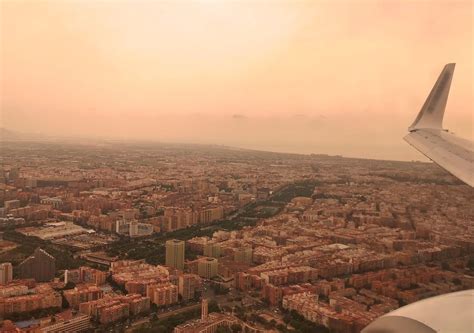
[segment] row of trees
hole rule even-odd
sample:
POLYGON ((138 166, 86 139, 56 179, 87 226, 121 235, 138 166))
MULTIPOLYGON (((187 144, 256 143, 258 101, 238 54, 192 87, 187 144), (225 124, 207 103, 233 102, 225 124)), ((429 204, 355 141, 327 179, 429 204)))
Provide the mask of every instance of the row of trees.
POLYGON ((62 310, 58 307, 49 307, 51 308, 39 309, 27 312, 15 313, 6 314, 3 319, 9 319, 7 320, 17 321, 28 320, 32 318, 43 318, 57 313, 61 311, 62 310))
MULTIPOLYGON (((200 318, 201 313, 201 309, 195 309, 168 317, 164 319, 156 318, 152 318, 148 326, 143 326, 135 330, 134 329, 134 333, 172 333, 175 327, 192 319, 200 318)), ((220 308, 215 300, 210 300, 208 307, 209 313, 214 312, 220 312, 220 308)))

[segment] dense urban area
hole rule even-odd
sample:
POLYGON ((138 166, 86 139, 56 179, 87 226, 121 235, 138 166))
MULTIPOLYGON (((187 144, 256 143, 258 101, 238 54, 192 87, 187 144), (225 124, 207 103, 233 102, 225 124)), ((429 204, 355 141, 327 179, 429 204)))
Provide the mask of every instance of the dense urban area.
POLYGON ((167 332, 172 333, 359 332, 374 319, 401 306, 429 297, 474 287, 474 191, 431 163, 385 161, 349 158, 338 156, 283 154, 212 146, 147 143, 95 142, 72 143, 2 142, 0 180, 0 332, 167 332))

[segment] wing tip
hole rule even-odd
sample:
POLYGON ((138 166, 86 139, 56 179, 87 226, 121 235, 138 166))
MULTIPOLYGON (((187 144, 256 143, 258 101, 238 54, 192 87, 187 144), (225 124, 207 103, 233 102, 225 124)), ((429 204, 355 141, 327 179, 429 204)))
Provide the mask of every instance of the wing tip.
POLYGON ((445 65, 431 91, 416 118, 408 129, 411 132, 421 128, 431 128, 442 129, 442 123, 452 78, 456 64, 453 62, 445 65))

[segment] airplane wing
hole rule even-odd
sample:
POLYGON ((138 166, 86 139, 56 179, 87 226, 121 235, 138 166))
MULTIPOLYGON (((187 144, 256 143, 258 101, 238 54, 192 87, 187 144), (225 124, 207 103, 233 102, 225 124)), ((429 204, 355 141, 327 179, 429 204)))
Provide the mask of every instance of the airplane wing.
POLYGON ((408 332, 415 333, 426 333, 473 332, 474 328, 474 323, 472 319, 472 314, 474 310, 474 289, 471 289, 437 296, 418 301, 395 310, 378 318, 363 329, 360 333, 404 333, 408 332))
POLYGON ((414 122, 409 128, 409 134, 403 138, 426 156, 459 179, 474 188, 474 142, 458 137, 442 128, 442 123, 452 78, 455 66, 456 64, 452 63, 445 66, 431 92, 414 122))

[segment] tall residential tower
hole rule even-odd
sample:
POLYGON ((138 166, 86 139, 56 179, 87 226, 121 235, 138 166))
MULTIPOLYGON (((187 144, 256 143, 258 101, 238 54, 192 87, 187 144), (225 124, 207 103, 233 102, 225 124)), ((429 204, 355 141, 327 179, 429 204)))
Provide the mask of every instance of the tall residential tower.
POLYGON ((166 265, 180 270, 184 270, 184 260, 185 242, 176 239, 166 241, 166 265))
POLYGON ((12 264, 8 262, 0 264, 0 284, 2 285, 7 284, 11 282, 13 277, 13 271, 12 264))

